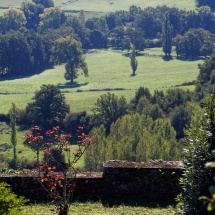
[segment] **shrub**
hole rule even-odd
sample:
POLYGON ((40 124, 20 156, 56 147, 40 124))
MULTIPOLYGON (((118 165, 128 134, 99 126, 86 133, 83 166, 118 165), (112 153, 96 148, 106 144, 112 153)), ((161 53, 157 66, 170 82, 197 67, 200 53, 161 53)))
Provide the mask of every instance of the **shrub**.
POLYGON ((21 196, 22 197, 19 197, 11 191, 8 184, 4 182, 3 182, 1 183, 0 184, 0 214, 3 215, 19 215, 23 214, 21 212, 22 206, 24 206, 28 201, 28 200, 21 196))

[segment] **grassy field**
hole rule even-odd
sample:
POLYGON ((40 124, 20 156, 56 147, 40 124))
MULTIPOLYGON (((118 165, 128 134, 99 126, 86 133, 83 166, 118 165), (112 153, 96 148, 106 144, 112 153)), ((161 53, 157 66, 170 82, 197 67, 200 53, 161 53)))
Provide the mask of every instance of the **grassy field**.
MULTIPOLYGON (((195 0, 161 0, 163 1, 157 0, 144 1, 142 0, 132 0, 134 1, 126 0, 60 0, 62 1, 57 0, 53 0, 56 6, 60 7, 63 10, 83 10, 92 12, 101 12, 105 13, 109 12, 113 12, 117 10, 128 10, 131 5, 135 5, 140 7, 142 8, 151 7, 155 7, 159 5, 166 5, 170 7, 177 7, 180 9, 190 10, 194 10, 195 8, 195 0)), ((22 2, 25 0, 9 0, 11 1, 0 0, 0 6, 3 7, 20 7, 22 2)))
MULTIPOLYGON (((101 202, 93 203, 90 202, 86 203, 75 203, 71 206, 69 214, 78 215, 113 215, 111 214, 118 215, 167 215, 171 215, 175 214, 174 212, 174 208, 170 206, 164 207, 165 208, 161 207, 158 206, 154 208, 147 207, 141 206, 136 206, 136 207, 120 205, 121 206, 107 207, 103 206, 101 202)), ((29 215, 33 214, 36 215, 54 215, 53 212, 50 212, 48 207, 47 206, 37 205, 32 205, 27 207, 26 207, 24 211, 24 214, 29 215)))
MULTIPOLYGON (((131 76, 130 59, 122 55, 122 53, 104 50, 100 51, 95 50, 85 56, 89 70, 89 77, 85 77, 81 74, 76 80, 76 84, 71 86, 64 78, 64 66, 58 66, 52 69, 47 70, 40 74, 29 77, 25 77, 12 80, 7 80, 1 81, 0 88, 0 113, 7 113, 13 101, 20 108, 24 108, 34 95, 35 90, 38 90, 42 84, 51 84, 58 85, 60 89, 64 92, 67 102, 70 106, 72 112, 75 112, 85 110, 90 113, 97 99, 100 95, 105 93, 109 90, 119 96, 124 95, 128 102, 135 95, 135 91, 141 86, 148 87, 152 92, 157 89, 160 90, 165 90, 190 81, 195 80, 198 74, 198 64, 203 61, 182 61, 174 59, 170 61, 165 61, 160 57, 150 57, 138 56, 138 67, 135 77, 131 76), (117 90, 118 87, 124 90, 117 90)), ((155 50, 145 50, 146 53, 162 52, 157 49, 155 50)))

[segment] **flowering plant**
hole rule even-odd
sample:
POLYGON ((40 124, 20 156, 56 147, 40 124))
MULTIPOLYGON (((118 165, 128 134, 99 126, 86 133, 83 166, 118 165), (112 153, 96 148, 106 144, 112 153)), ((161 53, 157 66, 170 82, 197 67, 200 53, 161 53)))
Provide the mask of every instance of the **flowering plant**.
POLYGON ((73 136, 70 134, 66 134, 61 130, 59 126, 56 126, 51 129, 47 131, 45 137, 40 133, 42 129, 38 126, 35 126, 30 129, 36 134, 26 134, 24 142, 23 142, 25 146, 30 148, 36 153, 37 157, 37 163, 39 175, 37 177, 40 183, 44 188, 47 192, 49 196, 53 199, 53 202, 56 206, 57 211, 59 215, 67 215, 69 210, 70 205, 76 185, 76 179, 77 169, 74 167, 77 162, 82 156, 87 148, 94 142, 90 136, 86 135, 84 131, 84 127, 79 126, 77 131, 78 135, 78 141, 77 143, 78 147, 71 155, 71 149, 70 138, 73 136), (52 148, 57 149, 57 151, 60 159, 57 161, 52 154, 52 148), (54 159, 61 168, 61 172, 56 172, 56 166, 52 165, 52 160, 54 159), (46 158, 45 163, 40 163, 40 152, 42 151, 46 158), (72 171, 72 177, 67 177, 70 175, 72 171))

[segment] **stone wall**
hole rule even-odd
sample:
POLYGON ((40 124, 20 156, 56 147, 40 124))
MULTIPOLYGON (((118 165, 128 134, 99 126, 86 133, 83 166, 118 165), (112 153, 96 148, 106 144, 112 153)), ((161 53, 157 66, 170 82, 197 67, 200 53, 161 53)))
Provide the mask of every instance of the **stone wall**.
MULTIPOLYGON (((98 173, 94 172, 85 172, 77 174, 76 190, 74 196, 75 199, 82 200, 101 200, 131 197, 140 197, 147 200, 165 201, 163 200, 172 201, 180 193, 181 187, 179 183, 179 179, 183 172, 183 168, 180 162, 162 162, 140 163, 134 163, 111 161, 103 163, 103 172, 98 173)), ((34 177, 27 175, 19 175, 12 174, 8 175, 0 175, 0 182, 4 181, 10 184, 13 191, 19 195, 24 195, 32 201, 43 201, 48 200, 47 194, 36 179, 34 177)))

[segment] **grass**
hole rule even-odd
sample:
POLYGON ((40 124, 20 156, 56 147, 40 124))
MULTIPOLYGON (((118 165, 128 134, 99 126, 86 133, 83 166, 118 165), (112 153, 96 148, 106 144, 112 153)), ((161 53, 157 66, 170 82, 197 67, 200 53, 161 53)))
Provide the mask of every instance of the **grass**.
MULTIPOLYGON (((29 161, 36 161, 36 155, 32 150, 27 147, 26 148, 23 144, 25 134, 30 132, 30 130, 25 130, 17 132, 17 153, 18 159, 23 161, 26 159, 29 161)), ((0 140, 0 144, 5 143, 11 144, 10 143, 10 136, 11 134, 9 126, 5 123, 1 123, 0 126, 0 133, 1 137, 0 140)), ((13 150, 11 149, 4 152, 1 152, 0 154, 3 154, 6 158, 6 162, 8 162, 13 159, 13 150)), ((84 165, 84 157, 81 157, 75 167, 80 168, 82 168, 84 165)), ((71 152, 75 151, 76 148, 77 150, 77 147, 74 143, 71 148, 71 152)), ((40 160, 44 159, 43 158, 43 153, 41 152, 40 160)))
MULTIPOLYGON (((174 208, 170 206, 167 206, 163 208, 158 206, 154 208, 141 206, 135 206, 137 207, 132 206, 128 206, 122 205, 110 207, 105 207, 101 202, 91 203, 93 202, 81 203, 75 202, 71 207, 69 213, 69 215, 71 214, 76 215, 92 215, 90 214, 97 215, 113 215, 111 214, 118 215, 169 215, 173 215, 174 213, 174 208)), ((36 215, 52 215, 55 213, 51 212, 50 212, 49 208, 45 205, 30 205, 32 206, 27 206, 24 211, 24 214, 29 215, 33 214, 36 215)))
MULTIPOLYGON (((0 113, 7 113, 11 107, 11 103, 14 102, 18 108, 25 108, 27 103, 31 102, 31 99, 34 95, 35 90, 39 90, 42 84, 51 84, 58 85, 59 87, 65 95, 66 101, 70 106, 71 112, 76 112, 85 110, 90 114, 98 97, 108 91, 107 89, 112 89, 121 88, 124 90, 112 90, 109 92, 114 93, 118 96, 125 96, 128 102, 133 98, 137 89, 141 86, 148 87, 152 92, 157 89, 166 91, 169 88, 173 88, 177 85, 194 80, 195 80, 198 74, 198 64, 203 61, 182 61, 174 59, 170 61, 165 61, 160 57, 155 56, 151 57, 138 56, 138 67, 135 77, 131 76, 130 59, 122 55, 123 52, 107 50, 91 50, 90 54, 85 55, 89 70, 89 77, 85 77, 81 75, 77 78, 75 86, 71 86, 64 78, 64 72, 65 70, 63 65, 47 70, 42 73, 29 77, 22 77, 12 80, 4 80, 0 81, 0 113)), ((35 156, 30 149, 23 146, 23 137, 27 131, 21 131, 17 134, 18 141, 17 150, 19 158, 29 158, 30 160, 34 160, 35 156)), ((10 143, 10 134, 8 126, 4 124, 1 125, 4 131, 0 135, 0 144, 5 143, 10 143)), ((149 54, 158 55, 162 54, 161 49, 156 48, 143 51, 149 54)), ((12 150, 3 153, 8 159, 12 159, 12 150)), ((83 157, 77 165, 82 168, 84 162, 83 157)), ((188 86, 183 88, 193 89, 195 86, 188 86)))
POLYGON ((155 7, 159 5, 166 5, 170 7, 177 7, 180 9, 192 10, 195 9, 195 1, 193 0, 179 0, 181 1, 175 0, 161 0, 163 1, 155 0, 146 1, 138 0, 132 0, 134 1, 126 0, 85 0, 71 1, 65 0, 60 2, 62 3, 59 3, 59 1, 55 0, 55 5, 61 7, 61 9, 81 10, 92 11, 98 11, 107 13, 108 12, 112 12, 118 10, 128 10, 130 6, 134 5, 138 6, 142 8, 151 7, 155 7))
MULTIPOLYGON (((128 10, 131 5, 135 5, 144 8, 151 6, 149 7, 155 7, 159 5, 166 5, 170 7, 177 7, 180 9, 192 10, 195 9, 195 0, 161 0, 163 1, 155 0, 146 1, 138 0, 133 0, 132 2, 129 0, 76 0, 78 1, 72 0, 53 0, 55 6, 62 8, 60 9, 73 10, 82 10, 91 11, 108 12, 112 12, 118 10, 128 10)), ((9 0, 11 1, 0 0, 0 5, 3 7, 20 7, 22 2, 25 0, 9 0)))

